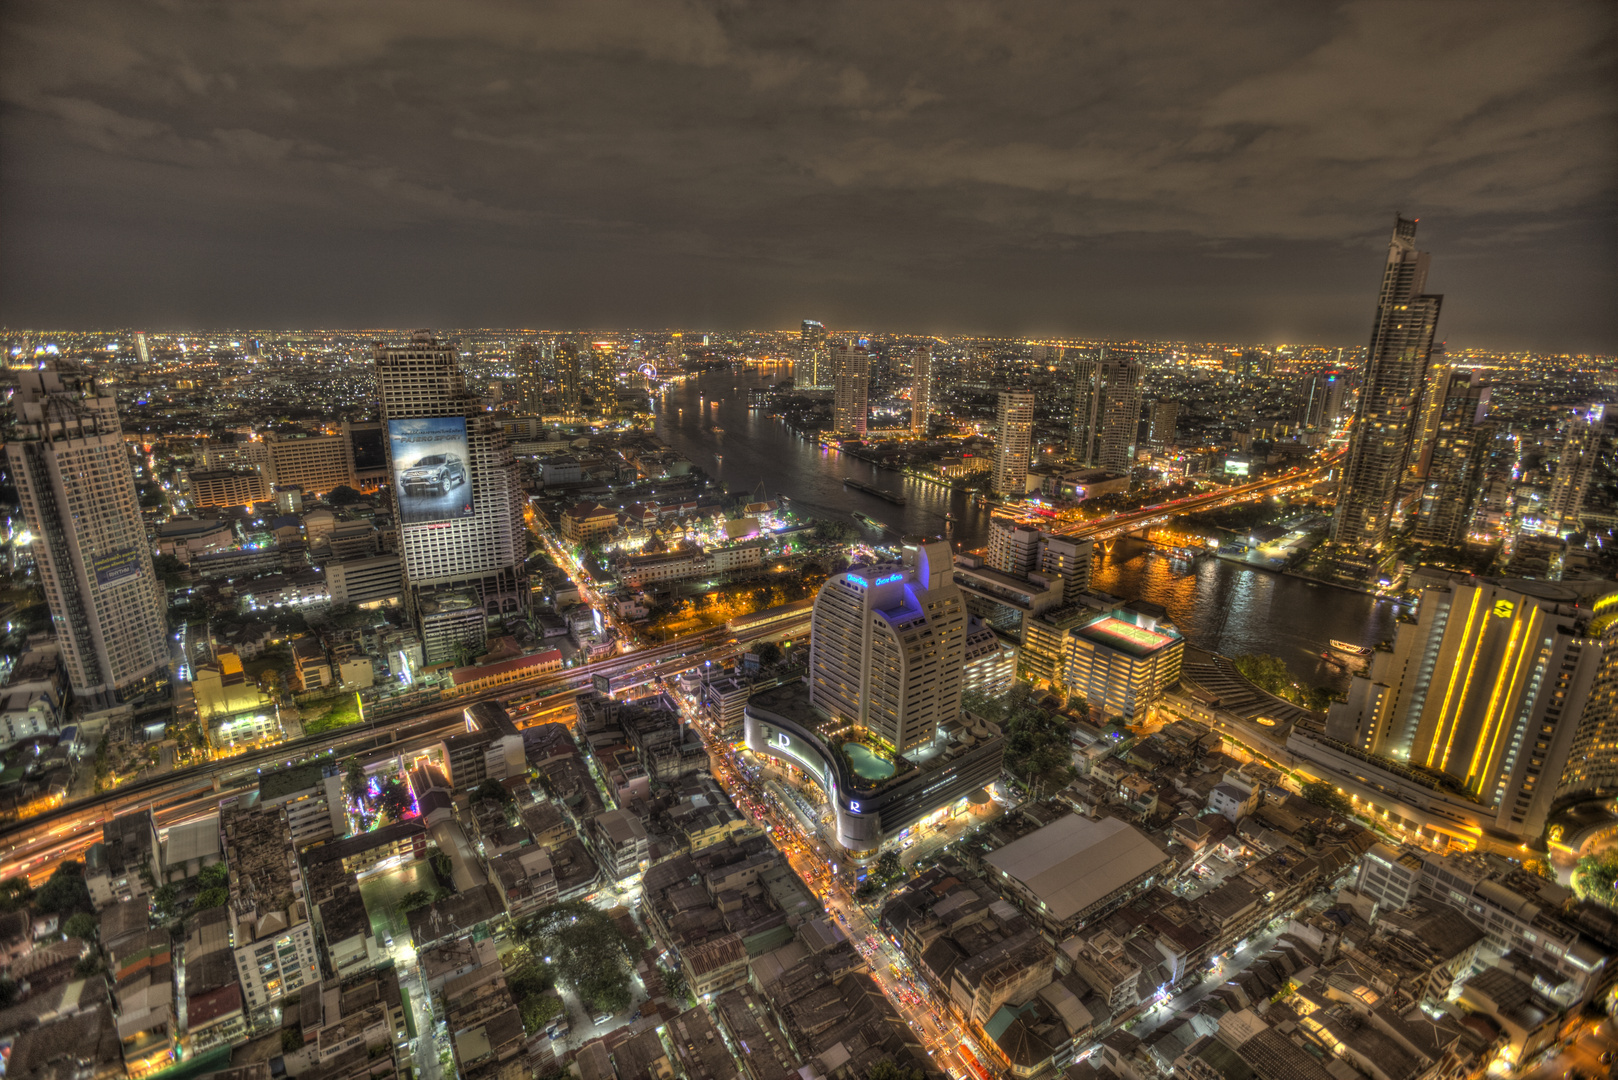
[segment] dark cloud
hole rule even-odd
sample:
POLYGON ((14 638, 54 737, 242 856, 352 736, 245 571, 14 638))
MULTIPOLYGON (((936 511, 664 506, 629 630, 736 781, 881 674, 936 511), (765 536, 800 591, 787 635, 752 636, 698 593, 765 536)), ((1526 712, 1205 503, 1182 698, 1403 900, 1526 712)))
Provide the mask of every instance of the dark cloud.
POLYGON ((10 3, 3 25, 0 315, 8 324, 391 324, 786 326, 811 313, 838 327, 1357 341, 1367 325, 1382 241, 1394 210, 1420 215, 1452 344, 1616 350, 1614 8, 1606 3, 1039 3, 643 3, 632 0, 187 3, 10 3))

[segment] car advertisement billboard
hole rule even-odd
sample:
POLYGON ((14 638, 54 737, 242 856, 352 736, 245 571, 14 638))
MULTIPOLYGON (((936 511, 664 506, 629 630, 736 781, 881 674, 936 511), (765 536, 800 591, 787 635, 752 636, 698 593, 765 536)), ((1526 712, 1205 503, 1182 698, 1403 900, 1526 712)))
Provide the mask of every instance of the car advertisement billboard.
POLYGON ((392 460, 393 480, 401 524, 407 525, 467 518, 474 514, 465 417, 428 417, 389 420, 387 427, 392 460))

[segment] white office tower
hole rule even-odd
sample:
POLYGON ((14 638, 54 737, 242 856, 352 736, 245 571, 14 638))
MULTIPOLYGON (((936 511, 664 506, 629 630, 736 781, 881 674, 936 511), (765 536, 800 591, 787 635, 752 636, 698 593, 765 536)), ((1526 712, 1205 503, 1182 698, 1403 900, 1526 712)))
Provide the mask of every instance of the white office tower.
POLYGON ((426 664, 455 659, 459 650, 483 645, 487 621, 526 610, 529 593, 524 558, 523 498, 512 453, 496 421, 479 409, 466 387, 455 347, 418 330, 407 345, 378 343, 374 346, 381 410, 389 451, 389 473, 398 514, 406 592, 421 631, 426 664))
POLYGON ((913 437, 924 438, 928 435, 932 396, 932 345, 924 345, 911 350, 911 403, 912 407, 911 430, 913 437))
POLYGON ((1031 391, 1000 391, 998 400, 996 441, 992 485, 994 493, 1003 498, 1022 499, 1027 493, 1027 482, 1032 446, 1035 396, 1031 391))
POLYGON ((868 424, 868 394, 870 363, 870 354, 867 344, 849 344, 845 342, 834 345, 830 351, 832 356, 834 401, 833 430, 838 433, 865 436, 868 424))
POLYGON ((866 732, 899 755, 933 740, 942 724, 958 718, 967 624, 964 597, 953 581, 951 546, 943 539, 908 537, 903 541, 902 562, 862 566, 832 577, 818 592, 813 609, 810 666, 810 701, 837 719, 866 732))
POLYGON ((155 575, 114 397, 101 394, 87 370, 62 362, 51 369, 19 371, 12 403, 17 425, 6 449, 58 641, 74 693, 85 711, 97 712, 128 704, 166 684, 168 652, 164 592, 155 575))

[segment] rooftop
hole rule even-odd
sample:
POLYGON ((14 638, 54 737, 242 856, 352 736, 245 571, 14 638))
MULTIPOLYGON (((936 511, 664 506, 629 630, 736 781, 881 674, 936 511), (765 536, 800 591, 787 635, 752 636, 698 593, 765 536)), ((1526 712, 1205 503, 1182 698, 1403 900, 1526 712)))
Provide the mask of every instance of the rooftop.
POLYGON ((1177 636, 1160 633, 1109 615, 1095 622, 1074 629, 1072 633, 1089 641, 1138 658, 1144 658, 1179 640, 1177 636))
POLYGON ((1166 859, 1165 854, 1145 834, 1115 817, 1096 821, 1072 813, 988 855, 984 861, 1005 876, 1017 880, 1042 903, 1047 916, 1063 922, 1152 871, 1166 859))

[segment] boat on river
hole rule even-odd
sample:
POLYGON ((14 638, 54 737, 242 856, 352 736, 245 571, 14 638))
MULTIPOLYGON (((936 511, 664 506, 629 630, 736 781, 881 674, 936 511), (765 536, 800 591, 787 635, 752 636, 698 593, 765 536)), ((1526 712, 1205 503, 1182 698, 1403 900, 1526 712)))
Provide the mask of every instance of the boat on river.
POLYGON ((868 527, 880 530, 886 530, 887 526, 883 523, 860 511, 856 511, 852 513, 855 519, 868 527))
POLYGON ((906 506, 907 498, 902 494, 897 494, 855 479, 847 478, 842 481, 844 485, 867 494, 872 495, 899 506, 906 506))
POLYGON ((1370 656, 1373 651, 1370 647, 1344 642, 1333 638, 1328 644, 1331 650, 1335 652, 1349 656, 1362 658, 1370 656))

